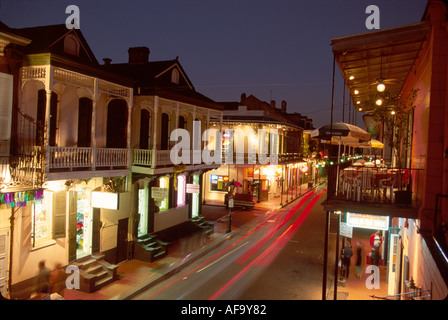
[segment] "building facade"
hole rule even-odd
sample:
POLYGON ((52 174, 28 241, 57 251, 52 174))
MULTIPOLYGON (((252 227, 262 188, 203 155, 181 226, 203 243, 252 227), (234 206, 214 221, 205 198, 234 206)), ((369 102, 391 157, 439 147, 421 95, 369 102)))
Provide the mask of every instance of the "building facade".
POLYGON ((239 102, 225 102, 221 103, 224 107, 222 124, 215 122, 213 126, 222 128, 223 140, 222 139, 223 162, 220 167, 207 173, 204 179, 204 185, 205 201, 209 203, 224 204, 226 200, 230 184, 234 185, 236 197, 247 198, 255 203, 279 198, 282 203, 286 204, 289 200, 288 195, 293 196, 303 183, 309 180, 312 170, 308 170, 309 164, 303 160, 303 147, 304 129, 312 129, 312 120, 297 114, 288 114, 286 101, 282 101, 281 108, 276 108, 274 100, 269 103, 260 100, 252 95, 247 96, 243 93, 239 102))
MULTIPOLYGON (((448 293, 448 264, 446 227, 448 207, 447 195, 448 139, 447 125, 448 95, 448 50, 447 3, 443 1, 429 0, 421 22, 410 25, 333 39, 332 47, 335 58, 351 96, 353 105, 362 110, 369 102, 381 100, 386 103, 377 103, 376 108, 384 108, 394 118, 397 106, 407 106, 407 122, 399 146, 400 153, 391 153, 390 166, 396 166, 386 172, 393 175, 401 170, 402 174, 398 179, 380 180, 378 185, 372 179, 367 185, 366 175, 358 169, 359 183, 349 182, 350 192, 361 197, 349 199, 336 185, 339 177, 334 169, 329 177, 329 194, 324 206, 329 213, 340 211, 346 216, 353 213, 362 215, 371 221, 385 218, 387 225, 382 231, 386 241, 382 253, 388 272, 388 298, 393 299, 420 296, 437 300, 446 298, 448 293), (409 195, 409 201, 406 205, 398 199, 402 191, 409 195), (377 86, 380 73, 386 88, 383 94, 377 86), (387 97, 397 97, 395 105, 387 105, 387 97), (414 97, 411 104, 405 103, 410 96, 414 97), (370 197, 375 193, 384 197, 370 197), (413 296, 410 291, 419 291, 413 296), (416 92, 415 98, 411 92, 416 92)), ((375 177, 381 177, 377 168, 366 170, 375 177)))
POLYGON ((48 268, 54 269, 56 265, 64 265, 93 253, 102 252, 111 262, 126 258, 126 248, 119 239, 128 226, 130 193, 127 185, 130 167, 131 118, 133 106, 133 94, 132 81, 101 70, 97 61, 80 31, 76 29, 68 30, 64 24, 15 30, 3 25, 4 30, 30 40, 26 43, 4 46, 7 56, 20 57, 12 69, 14 87, 8 91, 14 96, 6 122, 11 129, 8 141, 9 145, 5 146, 2 161, 2 226, 6 230, 6 221, 10 221, 7 257, 8 283, 11 296, 25 288, 29 288, 31 280, 37 272, 38 261, 45 260, 48 268), (100 198, 105 194, 114 194, 116 202, 114 207, 103 206, 100 198))

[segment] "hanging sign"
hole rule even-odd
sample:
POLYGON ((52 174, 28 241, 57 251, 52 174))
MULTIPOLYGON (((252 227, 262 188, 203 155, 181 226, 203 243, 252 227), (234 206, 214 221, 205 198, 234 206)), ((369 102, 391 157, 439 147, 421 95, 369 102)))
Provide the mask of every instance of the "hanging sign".
POLYGON ((363 214, 347 212, 347 225, 354 227, 371 229, 380 230, 388 230, 389 226, 389 216, 382 216, 363 214))
POLYGON ((347 237, 352 238, 353 232, 353 227, 348 225, 348 224, 344 222, 340 222, 340 235, 347 237))
POLYGON ((200 193, 200 185, 198 184, 186 184, 186 193, 200 193))
POLYGON ((101 208, 105 209, 118 210, 118 194, 116 193, 104 192, 100 192, 92 191, 91 196, 91 206, 95 208, 101 208))
POLYGON ((152 187, 151 190, 151 197, 157 201, 161 201, 167 198, 168 198, 168 188, 152 187))

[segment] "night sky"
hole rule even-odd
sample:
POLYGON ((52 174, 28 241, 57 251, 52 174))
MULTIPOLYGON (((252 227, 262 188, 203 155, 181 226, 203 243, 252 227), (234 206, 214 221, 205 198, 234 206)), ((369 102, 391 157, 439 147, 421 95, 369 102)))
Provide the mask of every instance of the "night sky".
MULTIPOLYGON (((313 119, 314 128, 330 123, 330 115, 333 59, 330 44, 332 38, 371 31, 364 25, 368 16, 365 12, 367 5, 377 5, 380 10, 380 28, 383 29, 420 22, 428 0, 223 0, 84 0, 0 0, 0 20, 10 27, 17 28, 56 24, 64 24, 68 15, 64 12, 67 6, 73 4, 80 8, 80 28, 100 63, 107 57, 112 59, 112 63, 127 62, 128 48, 135 46, 146 46, 150 48, 150 60, 169 60, 178 57, 197 91, 217 101, 239 101, 241 93, 252 94, 264 101, 276 100, 277 108, 286 99, 288 112, 298 112, 313 119)), ((338 68, 336 72, 334 121, 341 121, 343 84, 338 68)), ((361 113, 356 123, 362 127, 361 113)))

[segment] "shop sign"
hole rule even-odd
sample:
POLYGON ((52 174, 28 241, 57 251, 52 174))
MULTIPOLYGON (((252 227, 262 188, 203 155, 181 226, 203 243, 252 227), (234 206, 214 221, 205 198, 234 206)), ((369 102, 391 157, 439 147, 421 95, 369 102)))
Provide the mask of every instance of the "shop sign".
POLYGON ((350 238, 352 238, 353 232, 353 227, 348 225, 348 224, 344 222, 340 222, 340 235, 343 236, 350 238))
POLYGON ((168 198, 168 188, 152 187, 151 190, 151 197, 157 201, 161 201, 167 198, 168 198))
POLYGON ((362 214, 347 212, 347 225, 354 227, 370 229, 381 230, 389 230, 389 216, 380 216, 374 215, 362 214))
POLYGON ((198 184, 186 184, 186 193, 200 193, 200 185, 198 184))
POLYGON ((104 192, 99 192, 93 191, 91 197, 92 201, 91 202, 92 207, 99 208, 115 210, 118 210, 118 193, 104 192))

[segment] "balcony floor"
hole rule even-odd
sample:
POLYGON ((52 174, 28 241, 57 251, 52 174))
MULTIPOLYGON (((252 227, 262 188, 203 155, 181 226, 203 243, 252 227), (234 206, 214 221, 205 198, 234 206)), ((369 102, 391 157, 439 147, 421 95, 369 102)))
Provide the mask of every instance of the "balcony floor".
POLYGON ((402 206, 394 204, 381 203, 369 202, 361 202, 339 199, 327 199, 322 203, 322 205, 326 211, 337 211, 357 213, 365 214, 378 215, 386 215, 391 217, 395 217, 408 218, 414 219, 418 218, 418 208, 413 206, 402 206))

